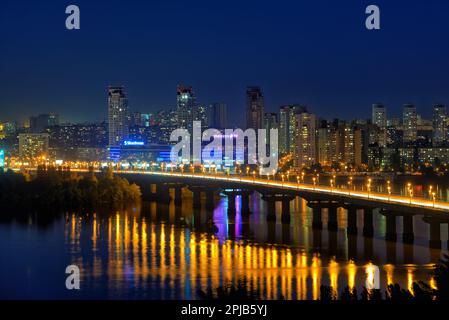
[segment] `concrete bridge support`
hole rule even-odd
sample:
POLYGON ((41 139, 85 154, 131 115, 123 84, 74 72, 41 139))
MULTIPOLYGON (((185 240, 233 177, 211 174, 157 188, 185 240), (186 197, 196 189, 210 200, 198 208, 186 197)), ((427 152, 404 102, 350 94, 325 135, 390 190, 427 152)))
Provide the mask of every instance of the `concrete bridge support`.
POLYGON ((182 204, 182 186, 177 186, 179 187, 174 187, 174 200, 175 206, 181 206, 182 204))
POLYGON ((386 214, 385 212, 386 220, 386 235, 385 233, 386 240, 391 241, 395 241, 397 240, 396 225, 396 216, 394 213, 388 212, 386 214))
POLYGON ((275 209, 275 205, 276 201, 280 201, 282 204, 281 222, 288 224, 290 223, 290 202, 296 197, 291 194, 264 194, 262 199, 266 201, 268 205, 267 221, 276 221, 275 209))
POLYGON ((426 216, 423 219, 423 221, 429 224, 429 247, 432 248, 437 249, 441 249, 442 245, 441 238, 441 224, 448 223, 449 219, 442 219, 434 217, 426 216))
POLYGON ((156 201, 160 203, 168 204, 170 203, 170 199, 169 188, 166 184, 159 184, 157 185, 156 186, 156 201))
POLYGON ((338 230, 338 226, 337 215, 338 204, 330 204, 327 206, 328 212, 328 230, 331 231, 336 231, 338 230))
POLYGON ((214 209, 214 203, 215 191, 213 190, 208 190, 204 193, 206 193, 206 210, 211 211, 215 210, 214 209))
POLYGON ((403 222, 403 233, 402 235, 404 244, 405 243, 412 244, 414 241, 414 232, 413 215, 409 214, 405 214, 402 216, 403 222))
POLYGON ((202 187, 190 186, 189 189, 192 193, 193 201, 193 209, 201 209, 201 195, 202 187))
POLYGON ((322 230, 323 225, 322 220, 322 206, 320 202, 318 201, 307 201, 307 206, 312 209, 312 228, 316 230, 322 230))
POLYGON ((225 194, 228 198, 228 214, 235 214, 236 210, 235 199, 236 201, 236 196, 241 196, 241 211, 242 216, 248 215, 251 213, 249 205, 250 201, 249 200, 249 196, 254 192, 251 190, 233 189, 235 190, 226 190, 222 193, 225 194))
POLYGON ((359 207, 352 205, 346 205, 345 207, 347 211, 347 234, 352 235, 357 235, 358 231, 357 226, 357 211, 359 207))
POLYGON ((374 209, 365 207, 364 209, 363 220, 363 236, 366 237, 373 237, 374 233, 373 218, 373 210, 374 209))

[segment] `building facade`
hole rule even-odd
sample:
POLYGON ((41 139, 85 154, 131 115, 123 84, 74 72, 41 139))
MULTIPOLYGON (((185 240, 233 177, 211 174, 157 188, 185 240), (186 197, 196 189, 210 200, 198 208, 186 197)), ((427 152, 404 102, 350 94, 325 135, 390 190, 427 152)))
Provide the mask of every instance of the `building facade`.
POLYGON ((130 122, 130 117, 128 105, 128 100, 125 92, 123 87, 114 87, 110 86, 108 90, 108 128, 109 136, 108 138, 109 146, 118 146, 127 138, 130 122))

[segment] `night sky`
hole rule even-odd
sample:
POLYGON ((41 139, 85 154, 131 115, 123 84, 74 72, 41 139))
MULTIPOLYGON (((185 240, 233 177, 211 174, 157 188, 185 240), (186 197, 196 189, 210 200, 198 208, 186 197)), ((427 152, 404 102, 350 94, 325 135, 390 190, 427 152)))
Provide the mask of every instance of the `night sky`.
POLYGON ((177 83, 185 83, 194 86, 199 102, 226 102, 229 107, 230 120, 238 126, 244 123, 245 91, 246 85, 261 85, 265 96, 266 111, 278 111, 279 105, 293 103, 307 104, 312 112, 329 119, 336 117, 349 119, 370 117, 372 103, 383 102, 389 109, 389 116, 400 116, 402 104, 409 102, 416 104, 420 113, 430 117, 432 104, 439 102, 449 105, 449 1, 441 0, 303 1, 299 0, 287 1, 235 0, 221 1, 134 0, 120 1, 2 0, 0 10, 0 120, 23 120, 34 113, 57 112, 67 121, 85 121, 104 120, 107 110, 107 85, 126 85, 131 109, 146 112, 175 106, 177 83), (370 31, 365 28, 365 7, 370 4, 379 5, 381 12, 381 31, 370 31), (65 28, 65 7, 76 3, 81 9, 81 30, 70 31, 65 28))

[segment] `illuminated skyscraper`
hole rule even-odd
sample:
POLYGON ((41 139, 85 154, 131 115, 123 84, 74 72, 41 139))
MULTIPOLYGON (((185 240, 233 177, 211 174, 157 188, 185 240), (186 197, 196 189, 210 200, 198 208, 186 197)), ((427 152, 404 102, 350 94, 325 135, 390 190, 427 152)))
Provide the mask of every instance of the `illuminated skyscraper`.
POLYGON ((114 87, 110 86, 108 90, 108 117, 109 139, 109 146, 119 146, 126 138, 128 134, 129 127, 130 121, 130 116, 128 106, 128 100, 124 91, 124 87, 114 87))
POLYGON ((386 107, 381 104, 373 104, 372 107, 372 123, 376 125, 381 129, 385 129, 387 125, 386 107))
POLYGON ((180 128, 184 128, 191 129, 193 124, 193 122, 196 118, 196 98, 193 90, 191 86, 177 85, 177 109, 178 125, 180 128))
POLYGON ((373 104, 372 107, 372 123, 377 127, 376 132, 377 130, 377 141, 378 145, 384 147, 387 145, 387 120, 386 107, 381 104, 373 104))
POLYGON ((286 105, 280 107, 279 116, 279 153, 282 154, 293 153, 296 145, 296 115, 307 111, 306 107, 301 105, 286 105))
POLYGON ((435 105, 433 109, 433 144, 434 146, 438 146, 443 144, 448 140, 447 137, 448 133, 447 126, 447 114, 446 107, 443 105, 435 105))
POLYGON ((417 132, 418 118, 415 105, 407 104, 403 106, 403 142, 407 143, 408 142, 414 142, 417 138, 417 132))
POLYGON ((247 101, 246 120, 247 124, 247 128, 251 128, 256 130, 263 128, 264 106, 264 98, 261 91, 261 87, 247 87, 246 96, 247 101))
POLYGON ((307 112, 296 114, 296 146, 294 154, 295 158, 294 157, 295 167, 299 169, 305 166, 307 167, 315 163, 316 163, 316 119, 315 115, 307 112))
POLYGON ((264 128, 266 131, 266 143, 270 144, 270 129, 278 129, 278 117, 277 113, 265 113, 264 116, 264 128))

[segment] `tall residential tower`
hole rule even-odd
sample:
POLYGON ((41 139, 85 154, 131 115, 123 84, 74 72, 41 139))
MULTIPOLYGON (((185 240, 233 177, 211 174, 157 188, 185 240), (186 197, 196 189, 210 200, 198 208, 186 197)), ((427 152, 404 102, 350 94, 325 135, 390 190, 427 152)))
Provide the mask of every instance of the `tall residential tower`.
POLYGON ((128 100, 125 92, 123 87, 116 87, 110 86, 108 90, 108 116, 109 138, 109 146, 119 146, 126 138, 128 134, 129 127, 130 117, 128 106, 128 100))

